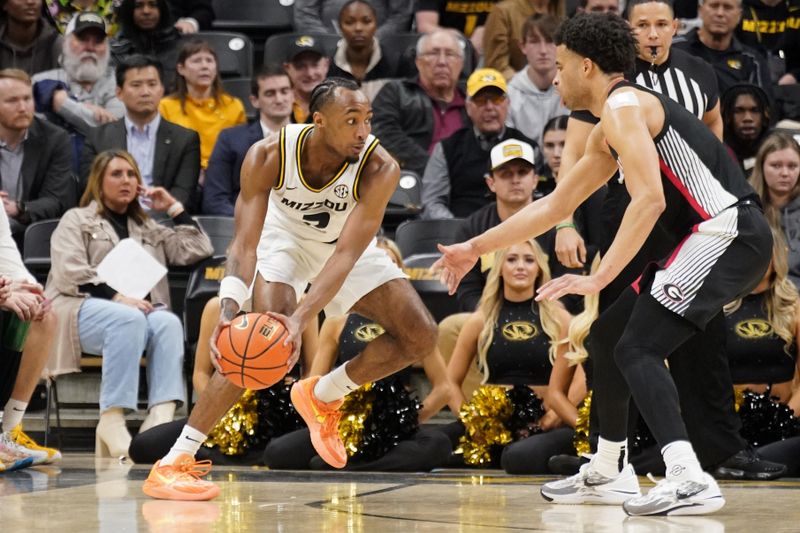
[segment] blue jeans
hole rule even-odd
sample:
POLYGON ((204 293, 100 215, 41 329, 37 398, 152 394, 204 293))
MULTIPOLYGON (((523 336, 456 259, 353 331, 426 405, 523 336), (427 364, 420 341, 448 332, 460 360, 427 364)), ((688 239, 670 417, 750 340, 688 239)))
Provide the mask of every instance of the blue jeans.
POLYGON ((167 310, 158 310, 146 315, 140 310, 127 305, 100 298, 87 298, 80 307, 78 318, 78 328, 82 352, 103 356, 101 389, 99 403, 101 412, 114 407, 137 410, 139 376, 139 361, 145 352, 147 365, 148 406, 170 401, 183 402, 185 395, 182 366, 184 353, 182 324, 177 316, 167 310))

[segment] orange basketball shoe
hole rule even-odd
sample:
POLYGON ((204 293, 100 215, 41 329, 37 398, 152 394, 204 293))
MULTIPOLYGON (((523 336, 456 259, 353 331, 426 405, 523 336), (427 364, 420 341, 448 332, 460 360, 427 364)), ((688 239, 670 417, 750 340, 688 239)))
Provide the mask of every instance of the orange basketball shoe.
POLYGON ((160 461, 156 462, 143 486, 143 492, 147 495, 157 499, 176 500, 211 500, 219 494, 220 490, 218 486, 211 482, 199 479, 211 470, 211 461, 197 461, 188 454, 181 454, 174 464, 161 466, 160 461))
POLYGON ((309 429, 312 443, 316 451, 325 462, 336 468, 343 468, 347 461, 347 453, 340 436, 338 426, 342 414, 339 410, 343 400, 328 403, 322 402, 314 398, 313 389, 321 376, 315 376, 297 381, 292 387, 290 394, 293 405, 306 423, 309 429))

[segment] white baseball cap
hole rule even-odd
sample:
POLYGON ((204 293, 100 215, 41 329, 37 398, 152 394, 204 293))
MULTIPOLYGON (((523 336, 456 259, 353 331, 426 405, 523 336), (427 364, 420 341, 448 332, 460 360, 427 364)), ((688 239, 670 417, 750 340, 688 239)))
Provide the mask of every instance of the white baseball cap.
POLYGON ((494 170, 500 166, 514 159, 521 159, 535 166, 534 159, 534 152, 531 145, 523 141, 515 139, 508 139, 496 145, 491 151, 490 158, 490 170, 494 170))

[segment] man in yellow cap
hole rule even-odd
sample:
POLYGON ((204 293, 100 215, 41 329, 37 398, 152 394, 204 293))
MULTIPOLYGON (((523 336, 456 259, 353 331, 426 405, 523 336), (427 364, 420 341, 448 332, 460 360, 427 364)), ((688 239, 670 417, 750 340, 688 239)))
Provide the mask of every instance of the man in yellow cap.
POLYGON ((509 105, 506 80, 498 70, 483 68, 472 73, 467 82, 466 112, 471 122, 436 144, 425 168, 422 184, 423 219, 464 218, 492 201, 485 177, 490 159, 490 152, 495 145, 509 138, 514 138, 532 145, 537 168, 541 163, 541 154, 537 144, 517 130, 505 126, 509 105))

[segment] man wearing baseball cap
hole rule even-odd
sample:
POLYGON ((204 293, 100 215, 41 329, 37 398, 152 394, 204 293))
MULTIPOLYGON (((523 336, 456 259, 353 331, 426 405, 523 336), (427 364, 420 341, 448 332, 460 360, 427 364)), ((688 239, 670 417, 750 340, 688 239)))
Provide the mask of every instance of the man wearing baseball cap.
POLYGON ((305 123, 309 113, 309 102, 311 93, 316 86, 327 77, 330 64, 330 60, 325 49, 322 44, 316 37, 309 35, 300 35, 290 42, 285 55, 283 65, 292 83, 295 98, 292 111, 292 123, 305 123))
POLYGON ((93 127, 120 119, 124 113, 124 105, 116 98, 116 85, 113 68, 109 67, 109 45, 105 19, 98 13, 86 11, 77 14, 67 25, 62 52, 62 68, 41 72, 33 77, 36 111, 44 113, 52 120, 83 136, 93 127))
POLYGON ((517 130, 505 126, 509 104, 506 81, 500 72, 493 69, 483 68, 475 70, 467 81, 467 96, 466 109, 470 122, 447 138, 436 144, 424 172, 422 183, 423 218, 434 219, 465 217, 491 202, 484 177, 490 158, 490 152, 495 145, 511 138, 524 141, 532 152, 533 164, 538 167, 541 161, 538 145, 517 130))

